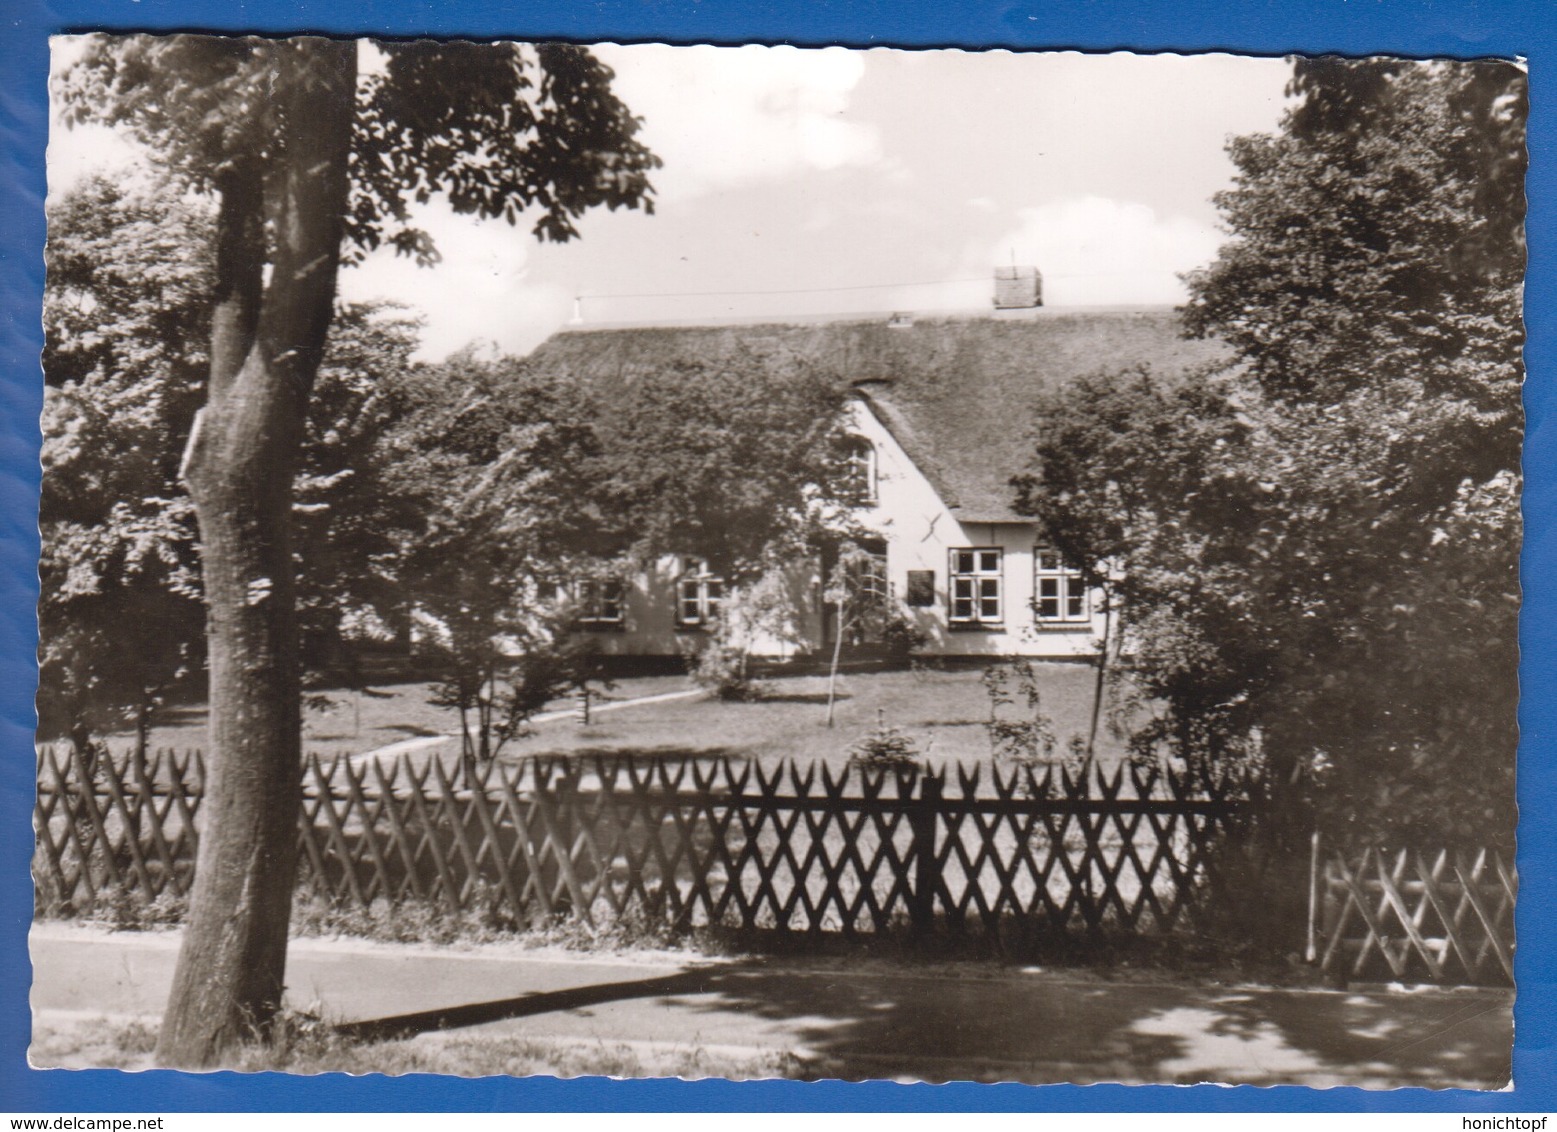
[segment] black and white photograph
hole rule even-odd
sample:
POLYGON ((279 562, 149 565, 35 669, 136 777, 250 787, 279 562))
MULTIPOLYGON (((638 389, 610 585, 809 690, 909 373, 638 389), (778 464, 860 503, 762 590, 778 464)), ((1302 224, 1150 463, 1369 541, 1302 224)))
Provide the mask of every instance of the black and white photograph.
POLYGON ((1527 73, 1521 60, 96 34, 51 39, 30 1063, 41 1067, 501 1076, 1272 1085, 1505 1090, 1513 1077, 1527 73))

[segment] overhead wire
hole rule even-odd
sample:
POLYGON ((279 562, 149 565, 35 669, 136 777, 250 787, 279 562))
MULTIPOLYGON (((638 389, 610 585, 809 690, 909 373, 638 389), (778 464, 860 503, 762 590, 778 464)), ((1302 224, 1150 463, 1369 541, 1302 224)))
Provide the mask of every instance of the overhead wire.
MULTIPOLYGON (((932 287, 984 283, 990 282, 987 276, 968 278, 778 289, 743 289, 667 292, 610 293, 580 292, 573 297, 577 300, 658 299, 704 297, 750 297, 849 292, 914 287, 932 287)), ((1062 273, 1045 273, 1044 278, 1049 280, 1138 275, 1139 271, 1124 270, 1062 273)))
POLYGON ((579 299, 626 299, 787 295, 870 290, 925 286, 939 286, 987 282, 984 278, 974 278, 897 283, 889 283, 783 289, 624 293, 581 293, 575 297, 579 299))

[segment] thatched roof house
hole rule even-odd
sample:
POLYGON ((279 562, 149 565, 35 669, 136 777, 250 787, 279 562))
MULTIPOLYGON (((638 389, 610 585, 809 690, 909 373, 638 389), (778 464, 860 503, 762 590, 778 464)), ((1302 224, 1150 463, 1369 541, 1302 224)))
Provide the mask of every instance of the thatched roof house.
MULTIPOLYGON (((872 488, 858 516, 881 536, 874 550, 882 593, 923 633, 933 654, 1092 656, 1102 624, 1097 600, 1051 548, 1033 520, 1014 513, 1011 477, 1025 469, 1033 451, 1032 422, 1037 394, 1090 373, 1114 373, 1143 365, 1167 377, 1227 360, 1220 344, 1183 339, 1177 314, 1167 309, 1050 309, 1030 307, 979 317, 832 319, 813 322, 574 329, 557 334, 531 355, 530 365, 604 395, 638 375, 688 366, 712 367, 757 383, 793 371, 797 365, 813 367, 853 388, 850 429, 868 450, 872 488)), ((707 621, 687 614, 723 591, 723 581, 672 563, 664 577, 625 582, 610 622, 596 617, 591 628, 613 630, 601 640, 608 652, 675 655, 707 621)), ((807 607, 784 638, 754 645, 754 651, 786 655, 826 648, 834 628, 816 569, 809 570, 807 607)))
POLYGON ((1086 374, 1149 364, 1159 374, 1171 375, 1226 359, 1226 350, 1217 343, 1183 339, 1178 318, 1171 309, 1036 309, 985 317, 853 318, 797 324, 776 323, 571 329, 557 334, 531 354, 531 364, 600 389, 644 371, 692 363, 734 368, 760 382, 763 370, 802 362, 818 366, 857 387, 959 518, 1013 522, 1008 481, 1031 456, 1029 430, 1035 393, 1086 374))

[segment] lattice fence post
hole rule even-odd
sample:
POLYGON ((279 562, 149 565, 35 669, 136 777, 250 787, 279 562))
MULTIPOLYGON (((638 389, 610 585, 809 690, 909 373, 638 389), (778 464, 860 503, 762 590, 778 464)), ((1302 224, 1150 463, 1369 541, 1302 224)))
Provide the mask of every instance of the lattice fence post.
POLYGON ((936 829, 943 790, 943 779, 927 771, 920 783, 920 798, 909 802, 909 817, 912 835, 912 854, 915 862, 913 886, 911 897, 911 921, 916 934, 925 935, 932 930, 936 889, 939 881, 936 852, 936 829))
POLYGON ((580 823, 579 809, 581 802, 578 780, 573 767, 566 765, 556 784, 556 805, 555 814, 558 842, 556 846, 558 865, 561 871, 574 915, 592 926, 594 919, 583 878, 584 874, 576 853, 579 843, 577 830, 580 823))

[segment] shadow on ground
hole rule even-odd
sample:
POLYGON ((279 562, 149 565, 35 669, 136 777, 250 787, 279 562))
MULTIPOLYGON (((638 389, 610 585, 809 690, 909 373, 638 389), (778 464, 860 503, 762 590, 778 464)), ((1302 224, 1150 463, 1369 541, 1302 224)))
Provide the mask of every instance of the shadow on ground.
POLYGON ((1049 973, 1007 971, 994 978, 779 970, 761 961, 741 961, 686 970, 672 975, 575 987, 343 1025, 342 1033, 360 1039, 385 1039, 552 1015, 582 1017, 616 1034, 693 1031, 709 1042, 726 1040, 791 1048, 802 1056, 805 1077, 951 1079, 1029 1082, 1224 1083, 1500 1088, 1510 1079, 1511 992, 1486 991, 1354 994, 1307 990, 1201 988, 1154 984, 1066 981, 1049 973))

